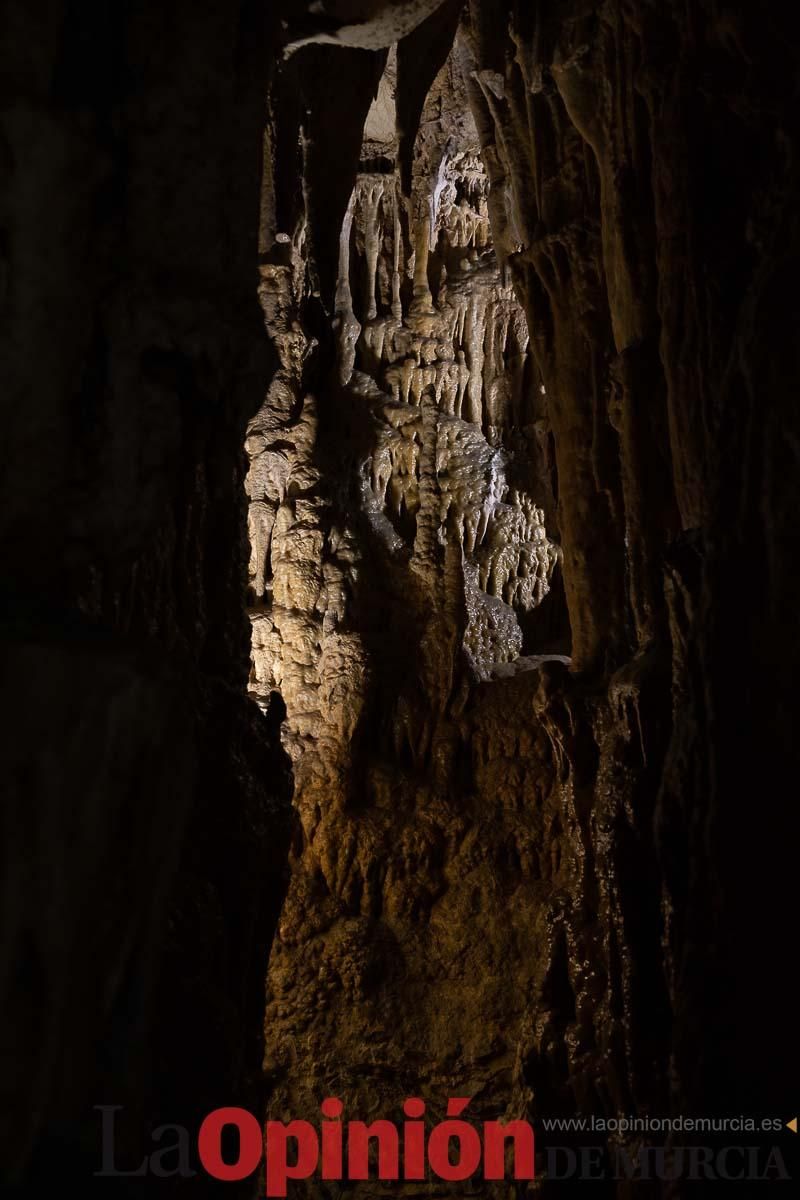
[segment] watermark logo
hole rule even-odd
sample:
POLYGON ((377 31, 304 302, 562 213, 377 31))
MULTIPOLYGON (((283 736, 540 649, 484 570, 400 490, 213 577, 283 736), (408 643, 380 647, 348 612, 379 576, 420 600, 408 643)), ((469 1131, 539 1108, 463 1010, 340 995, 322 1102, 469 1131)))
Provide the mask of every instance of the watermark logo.
POLYGON ((549 1182, 573 1180, 586 1181, 608 1180, 641 1182, 652 1181, 774 1181, 791 1179, 779 1146, 764 1147, 750 1145, 714 1146, 643 1146, 636 1150, 616 1147, 609 1153, 603 1145, 574 1148, 563 1146, 550 1146, 543 1153, 544 1160, 541 1173, 549 1182))
MULTIPOLYGON (((308 1179, 316 1175, 327 1181, 364 1181, 374 1177, 382 1181, 423 1181, 431 1175, 448 1182, 460 1182, 481 1175, 486 1181, 533 1181, 535 1150, 533 1127, 524 1120, 488 1121, 477 1127, 461 1117, 470 1103, 468 1098, 451 1098, 447 1104, 447 1118, 425 1131, 425 1101, 411 1097, 402 1107, 406 1120, 399 1125, 387 1120, 343 1122, 343 1103, 335 1097, 322 1101, 320 1129, 303 1119, 284 1122, 269 1120, 263 1129, 256 1118, 245 1109, 233 1107, 217 1108, 202 1121, 197 1138, 197 1153, 203 1169, 214 1178, 226 1181, 242 1180, 254 1174, 265 1163, 266 1197, 286 1197, 288 1181, 308 1179), (224 1152, 225 1136, 234 1129, 239 1137, 235 1156, 224 1152), (377 1171, 370 1172, 371 1150, 377 1159, 377 1171)), ((163 1124, 152 1132, 158 1147, 132 1171, 119 1170, 115 1161, 115 1118, 120 1106, 96 1106, 102 1118, 102 1167, 97 1176, 144 1175, 166 1176, 196 1174, 190 1165, 190 1137, 185 1127, 163 1124)))
MULTIPOLYGON (((215 1108, 201 1123, 194 1141, 183 1125, 160 1125, 152 1131, 153 1147, 133 1169, 121 1169, 116 1160, 116 1119, 122 1106, 101 1104, 102 1164, 97 1176, 195 1176, 198 1168, 220 1181, 240 1181, 263 1169, 266 1197, 286 1198, 289 1183, 316 1177, 326 1181, 423 1181, 435 1178, 446 1182, 534 1180, 535 1142, 533 1126, 525 1120, 470 1122, 465 1118, 469 1098, 448 1099, 445 1120, 427 1126, 425 1101, 412 1096, 403 1103, 404 1120, 345 1121, 343 1101, 332 1096, 321 1103, 318 1125, 305 1120, 267 1121, 263 1127, 249 1111, 238 1107, 215 1108)), ((548 1145, 539 1148, 538 1175, 549 1183, 569 1180, 664 1181, 773 1181, 790 1179, 783 1153, 778 1145, 755 1145, 751 1134, 774 1135, 785 1130, 797 1134, 798 1119, 734 1117, 618 1117, 576 1116, 540 1120, 548 1145), (729 1144, 676 1144, 675 1135, 745 1134, 748 1140, 729 1144), (563 1145, 548 1143, 551 1134, 612 1135, 601 1144, 563 1145), (667 1145, 649 1145, 639 1136, 658 1132, 672 1135, 667 1145), (616 1139, 621 1133, 629 1136, 623 1144, 616 1139)))

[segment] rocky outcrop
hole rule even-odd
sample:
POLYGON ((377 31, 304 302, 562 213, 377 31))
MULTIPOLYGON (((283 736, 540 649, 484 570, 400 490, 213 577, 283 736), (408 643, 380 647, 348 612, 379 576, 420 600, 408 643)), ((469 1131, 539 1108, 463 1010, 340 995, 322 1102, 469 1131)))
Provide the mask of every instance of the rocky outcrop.
POLYGON ((2 364, 4 419, 0 509, 2 768, 3 961, 0 982, 4 1187, 38 1195, 58 1179, 80 1183, 102 1164, 97 1103, 122 1105, 117 1162, 135 1168, 152 1145, 147 1123, 180 1122, 195 1132, 201 1116, 224 1101, 259 1106, 265 963, 285 884, 291 781, 275 728, 245 696, 249 643, 244 601, 247 557, 242 440, 274 366, 256 300, 260 154, 271 32, 257 6, 135 4, 4 5, 2 121, 2 364))

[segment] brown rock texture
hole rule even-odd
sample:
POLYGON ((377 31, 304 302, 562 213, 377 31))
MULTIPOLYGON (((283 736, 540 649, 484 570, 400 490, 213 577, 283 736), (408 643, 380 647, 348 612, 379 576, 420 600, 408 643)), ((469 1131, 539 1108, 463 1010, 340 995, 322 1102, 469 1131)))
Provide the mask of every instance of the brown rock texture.
MULTIPOLYGON (((509 997, 504 963, 518 964, 539 935, 542 845, 534 829, 554 819, 537 801, 501 777, 493 743, 500 729, 487 708, 473 714, 472 693, 501 667, 530 666, 520 624, 549 595, 561 552, 546 531, 545 510, 555 522, 540 386, 534 386, 526 323, 492 249, 487 204, 488 183, 461 79, 451 59, 439 71, 422 112, 408 197, 397 174, 376 169, 393 158, 397 65, 391 54, 365 125, 362 156, 342 224, 328 372, 307 329, 305 225, 284 236, 262 269, 262 300, 282 363, 263 408, 248 427, 254 694, 265 698, 279 689, 288 709, 284 740, 292 753, 304 837, 270 965, 266 1071, 275 1090, 270 1111, 315 1116, 322 1094, 340 1094, 353 1111, 393 1111, 409 1092, 483 1094, 486 1111, 507 1109, 515 1084, 513 1066, 537 960, 531 958, 509 997), (518 912, 505 935, 497 924, 498 906, 511 902, 518 912), (309 358, 317 354, 320 387, 308 390, 309 358), (531 806, 531 827, 519 818, 531 806)), ((515 775, 552 754, 546 737, 523 732, 515 775)), ((532 695, 509 678, 511 694, 532 695)))
MULTIPOLYGON (((798 659, 792 526, 797 304, 787 275, 797 258, 795 93, 798 41, 793 18, 736 5, 649 3, 474 3, 443 6, 395 45, 376 37, 369 50, 298 49, 277 75, 270 102, 261 301, 282 362, 266 404, 248 430, 254 695, 283 694, 303 834, 270 963, 266 1061, 274 1115, 316 1117, 323 1095, 341 1096, 350 1115, 398 1118, 403 1097, 422 1094, 435 1121, 449 1095, 473 1096, 470 1117, 760 1112, 791 1105, 782 1066, 767 1063, 752 1030, 792 1021, 788 990, 780 987, 795 820, 783 781, 797 776, 791 679, 798 659), (322 136, 345 53, 352 81, 338 113, 348 144, 334 171, 322 136)), ((644 1194, 622 1181, 612 1194, 644 1194)))
MULTIPOLYGON (((798 508, 799 20, 794 5, 744 0, 235 0, 8 3, 0 93, 0 357, 4 418, 0 476, 0 777, 2 781, 2 1186, 32 1196, 98 1169, 98 1103, 124 1105, 119 1158, 138 1163, 147 1123, 198 1121, 223 1103, 317 1124, 321 1099, 340 1096, 349 1119, 399 1118, 405 1097, 423 1096, 433 1124, 451 1096, 470 1096, 467 1119, 528 1118, 563 1116, 786 1116, 796 1113, 798 991, 792 967, 797 849, 798 508)), ((532 1186, 300 1183, 298 1198, 557 1195, 545 1174, 532 1186)), ((703 1182, 616 1179, 596 1192, 621 1199, 702 1194, 703 1182)), ((199 1194, 215 1186, 201 1176, 154 1185, 199 1194)), ((636 1135, 592 1139, 635 1152, 636 1135)))
POLYGON ((786 688, 798 651, 797 630, 779 616, 799 585, 787 536, 795 482, 775 482, 798 422, 789 381, 796 377, 796 301, 784 290, 785 270, 797 256, 795 95, 798 31, 794 16, 744 5, 608 3, 517 9, 505 28, 475 4, 461 29, 485 159, 503 202, 500 243, 528 319, 551 406, 574 666, 612 665, 602 723, 591 721, 599 756, 593 807, 592 857, 608 895, 599 916, 608 950, 608 1000, 624 1020, 627 1060, 618 1077, 642 1105, 655 1103, 660 1074, 678 1110, 762 1106, 787 1093, 748 1032, 789 1018, 774 990, 785 932, 786 834, 795 827, 782 782, 796 772, 796 748, 781 730, 792 706, 786 688), (592 566, 585 505, 607 500, 620 546, 602 538, 603 564, 592 566), (788 569, 744 598, 734 583, 748 561, 758 577, 780 560, 788 569), (648 986, 667 981, 661 1042, 648 986), (625 562, 625 577, 612 578, 607 566, 625 562), (758 981, 754 961, 773 964, 758 981), (644 880, 625 879, 634 862, 644 880), (612 951, 623 966, 615 984, 612 951))

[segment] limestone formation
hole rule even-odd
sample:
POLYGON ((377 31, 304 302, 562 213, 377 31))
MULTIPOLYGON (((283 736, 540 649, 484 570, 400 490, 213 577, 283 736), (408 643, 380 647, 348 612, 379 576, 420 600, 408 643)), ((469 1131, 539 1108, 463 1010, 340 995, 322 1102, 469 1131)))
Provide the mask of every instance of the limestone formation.
MULTIPOLYGON (((454 62, 444 63, 423 110, 409 194, 404 194, 393 127, 385 118, 392 106, 397 67, 391 54, 365 125, 361 162, 341 224, 329 367, 310 391, 308 360, 321 352, 302 320, 309 287, 305 212, 301 214, 281 260, 262 267, 262 304, 282 364, 248 433, 253 649, 252 693, 264 704, 278 690, 287 706, 284 740, 295 765, 295 800, 305 832, 270 966, 267 1055, 276 1111, 310 1112, 316 1095, 338 1090, 351 1104, 396 1106, 408 1078, 401 1062, 416 1047, 420 1087, 431 1086, 443 1059, 458 1062, 462 1040, 483 1065, 462 1086, 482 1087, 505 1112, 524 1003, 501 1003, 498 967, 510 946, 494 946, 480 967, 474 953, 492 930, 478 918, 465 924, 470 895, 502 903, 493 883, 498 856, 521 853, 505 802, 465 785, 473 737, 465 712, 478 685, 526 649, 520 621, 545 600, 560 565, 555 509, 539 431, 545 420, 523 313, 496 261, 488 213, 488 179, 454 62), (407 993, 396 972, 409 972, 409 988, 467 989, 438 1014, 398 1016, 407 993), (474 805, 494 827, 486 846, 470 813, 474 805), (419 951, 420 927, 429 922, 430 959, 419 951), (422 1051, 426 1038, 439 1039, 427 1065, 422 1051), (445 106, 465 100, 455 125, 445 106), (494 1016, 469 1028, 487 1002, 494 1016), (372 1041, 372 1066, 363 1063, 365 1039, 372 1041), (435 938, 450 925, 446 954, 435 938), (380 962, 387 953, 394 962, 385 980, 380 962), (473 863, 458 881, 461 861, 473 863)), ((512 942, 537 915, 529 883, 519 882, 512 942)))
MULTIPOLYGON (((304 83, 308 115, 299 118, 303 198, 284 199, 284 251, 266 240, 261 297, 282 366, 250 431, 252 693, 263 702, 280 690, 303 835, 268 972, 267 1067, 274 1114, 311 1116, 320 1094, 341 1095, 350 1113, 395 1116, 405 1094, 473 1096, 473 1117, 674 1110, 715 1092, 684 995, 709 1015, 691 922, 701 920, 716 963, 731 963, 720 921, 733 892, 716 908, 695 875, 685 881, 680 864, 709 852, 681 790, 725 827, 725 804, 701 761, 710 712, 730 702, 722 670, 705 699, 695 689, 720 596, 715 574, 741 538, 711 499, 710 480, 734 478, 701 414, 732 384, 691 356, 726 326, 699 282, 706 270, 725 278, 720 237, 688 197, 714 185, 697 166, 688 82, 724 54, 743 65, 742 43, 705 13, 701 45, 689 37, 680 5, 492 5, 476 0, 464 7, 445 5, 390 47, 377 19, 350 95, 363 140, 336 172, 337 222, 315 216, 326 183, 316 169, 317 90, 304 83), (705 257, 689 231, 702 228, 710 251, 705 257)), ((278 81, 271 100, 269 160, 276 163, 289 86, 278 81)), ((756 108, 727 119, 720 153, 731 154, 738 122, 759 124, 756 108)), ((754 243, 745 220, 726 230, 740 248, 754 243)), ((303 49, 296 50, 283 74, 303 81, 303 49)), ((764 212, 758 190, 741 195, 742 212, 764 212)), ((267 187, 267 211, 280 207, 278 174, 267 187)), ((715 743, 704 756, 718 765, 726 750, 715 743)))
MULTIPOLYGON (((123 1104, 118 1160, 136 1166, 159 1122, 186 1124, 193 1144, 203 1114, 222 1104, 317 1123, 323 1097, 341 1097, 348 1119, 400 1118, 405 1097, 423 1096, 434 1124, 451 1096, 470 1097, 467 1120, 522 1116, 537 1123, 540 1173, 546 1169, 544 1117, 795 1115, 797 989, 791 969, 797 866, 798 539, 800 168, 798 5, 740 0, 288 0, 178 4, 7 0, 0 75, 0 347, 4 412, 0 483, 0 758, 2 1187, 19 1198, 97 1181, 99 1103, 123 1104)), ((563 1183, 541 1174, 533 1186, 305 1182, 289 1193, 309 1200, 557 1195, 563 1183)), ((682 1200, 705 1189, 678 1171, 675 1179, 606 1178, 597 1195, 682 1200)), ((792 1132, 754 1133, 745 1170, 763 1170, 771 1146, 796 1176, 792 1132)), ((592 1138, 602 1156, 668 1142, 619 1130, 592 1138)), ((201 1170, 157 1180, 165 1195, 219 1193, 201 1170)), ((708 1144, 705 1132, 683 1132, 667 1149, 708 1144)), ((132 1175, 119 1184, 131 1196, 153 1180, 132 1175)), ((252 1196, 258 1173, 227 1191, 252 1196)))

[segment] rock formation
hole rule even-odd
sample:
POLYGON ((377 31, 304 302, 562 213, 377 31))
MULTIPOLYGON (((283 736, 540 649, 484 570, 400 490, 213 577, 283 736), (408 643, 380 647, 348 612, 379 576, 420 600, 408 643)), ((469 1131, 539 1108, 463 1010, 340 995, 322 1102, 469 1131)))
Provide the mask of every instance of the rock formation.
POLYGON ((458 1085, 504 1108, 525 1007, 525 985, 505 1003, 500 966, 534 942, 539 852, 530 829, 518 830, 519 794, 470 776, 492 768, 478 750, 470 696, 505 663, 527 666, 520 622, 548 596, 561 551, 546 531, 545 510, 555 520, 543 418, 524 316, 497 264, 488 217, 488 183, 461 81, 452 58, 440 69, 423 109, 409 196, 402 192, 393 119, 396 59, 390 56, 366 121, 361 159, 342 224, 332 322, 330 369, 313 392, 307 385, 312 338, 303 323, 308 264, 303 220, 286 236, 284 260, 262 267, 262 301, 282 366, 248 432, 254 694, 265 702, 277 689, 286 705, 285 743, 291 752, 304 835, 270 968, 267 1061, 280 1111, 310 1114, 323 1091, 368 1111, 396 1106, 409 1089, 440 1090, 448 1071, 456 1081, 466 1056, 472 1067, 458 1085), (495 938, 496 905, 513 900, 519 911, 505 938, 495 938), (497 864, 512 861, 512 880, 497 864))
MULTIPOLYGON (((120 5, 9 0, 0 107, 3 437, 0 519, 3 825, 2 1164, 4 1186, 35 1196, 58 1179, 80 1182, 98 1166, 97 1102, 125 1105, 120 1157, 138 1163, 145 1123, 186 1123, 223 1103, 316 1122, 324 1095, 340 1096, 350 1117, 398 1119, 403 1098, 423 1095, 434 1123, 451 1095, 470 1096, 469 1116, 793 1114, 797 993, 790 971, 797 837, 798 513, 798 16, 793 6, 730 0, 289 0, 120 5)), ((616 1180, 602 1195, 683 1197, 692 1183, 616 1180)), ((318 1179, 296 1195, 375 1195, 371 1184, 327 1193, 318 1179)), ((159 1182, 167 1191, 214 1188, 203 1175, 159 1182)), ((454 1194, 504 1196, 476 1182, 454 1194)))
MULTIPOLYGON (((785 518, 767 464, 791 442, 783 383, 771 397, 782 433, 748 476, 749 516, 739 495, 751 439, 758 337, 789 320, 772 299, 776 227, 796 246, 787 101, 767 88, 770 37, 743 13, 645 3, 494 5, 445 5, 397 43, 377 38, 366 52, 294 50, 271 92, 262 301, 282 366, 248 433, 254 695, 283 694, 303 835, 269 968, 266 1061, 274 1114, 314 1116, 322 1094, 340 1095, 349 1112, 397 1117, 404 1095, 425 1095, 435 1121, 437 1097, 471 1095, 471 1116, 703 1112, 711 1104, 753 1106, 755 1068, 731 1090, 723 1068, 749 1017, 725 992, 735 984, 767 1018, 737 957, 733 918, 754 937, 783 886, 760 874, 757 898, 734 882, 751 833, 742 781, 758 776, 767 680, 735 687, 743 635, 748 663, 766 651, 752 619, 737 633, 736 563, 774 561, 785 518), (347 150, 335 168, 324 146, 329 81, 349 67, 347 150), (744 140, 765 171, 745 179, 736 148, 744 140), (709 84, 696 112, 691 97, 699 79, 709 84), (766 502, 769 529, 751 525, 766 502)), ((797 636, 784 628, 786 662, 797 654, 797 636)), ((782 366, 768 372, 791 378, 790 335, 782 366)), ((772 828, 784 819, 776 787, 772 828)))

